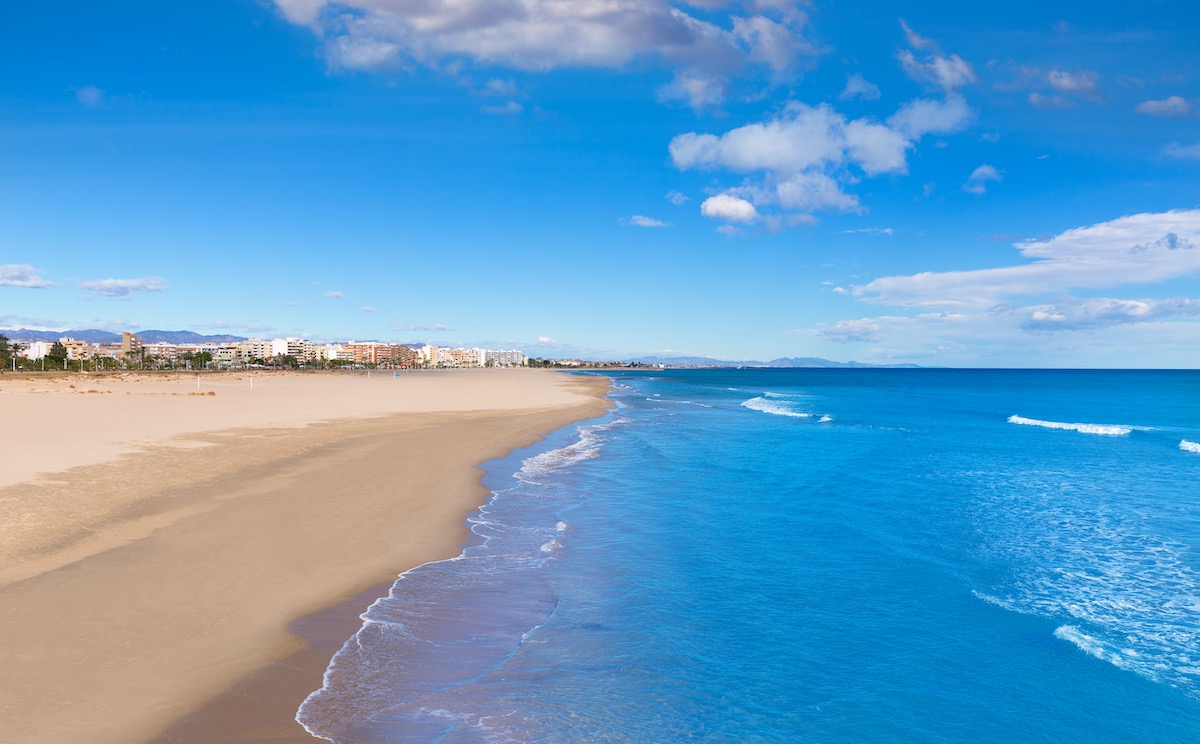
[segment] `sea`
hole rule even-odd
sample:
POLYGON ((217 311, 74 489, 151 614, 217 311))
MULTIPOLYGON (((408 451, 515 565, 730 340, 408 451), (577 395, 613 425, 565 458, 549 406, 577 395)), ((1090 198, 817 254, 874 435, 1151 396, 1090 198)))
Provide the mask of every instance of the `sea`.
POLYGON ((314 735, 338 742, 1200 742, 1200 371, 870 369, 637 370, 612 372, 611 414, 564 428, 539 444, 485 464, 491 500, 469 519, 473 537, 458 558, 412 568, 363 614, 363 626, 333 658, 323 683, 298 710, 297 719, 314 735))

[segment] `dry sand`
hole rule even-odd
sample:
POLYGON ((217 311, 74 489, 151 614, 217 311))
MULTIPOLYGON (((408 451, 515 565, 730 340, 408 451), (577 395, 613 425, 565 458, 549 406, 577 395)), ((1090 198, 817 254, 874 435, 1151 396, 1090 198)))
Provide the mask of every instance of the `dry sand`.
POLYGON ((263 741, 312 740, 291 718, 304 696, 317 686, 330 653, 357 627, 356 616, 396 574, 421 563, 456 555, 466 535, 462 519, 486 497, 474 466, 568 423, 602 413, 605 381, 527 370, 474 370, 372 375, 256 375, 211 375, 168 378, 62 376, 58 378, 0 379, 0 409, 6 413, 0 448, 0 716, 5 740, 26 742, 263 741))

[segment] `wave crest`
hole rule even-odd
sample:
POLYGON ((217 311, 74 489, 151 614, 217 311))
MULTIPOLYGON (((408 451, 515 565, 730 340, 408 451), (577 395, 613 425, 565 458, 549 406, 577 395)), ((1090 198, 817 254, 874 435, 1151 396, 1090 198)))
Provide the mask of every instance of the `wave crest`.
POLYGON ((774 400, 764 397, 756 397, 741 403, 740 405, 749 409, 769 414, 798 418, 811 418, 814 414, 810 413, 793 411, 785 405, 774 400))
POLYGON ((1185 439, 1180 441, 1179 448, 1184 451, 1200 454, 1200 443, 1194 442, 1185 439))
POLYGON ((1090 434, 1112 436, 1121 436, 1130 434, 1134 427, 1119 425, 1080 423, 1070 423, 1040 420, 1027 418, 1017 415, 1012 415, 1006 420, 1010 423, 1019 425, 1036 426, 1050 429, 1067 430, 1090 434))

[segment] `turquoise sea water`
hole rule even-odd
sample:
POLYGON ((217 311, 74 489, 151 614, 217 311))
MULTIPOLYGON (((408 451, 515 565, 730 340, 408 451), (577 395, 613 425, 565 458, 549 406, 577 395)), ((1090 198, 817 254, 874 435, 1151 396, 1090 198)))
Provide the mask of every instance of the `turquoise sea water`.
POLYGON ((1188 742, 1200 740, 1200 423, 1200 372, 916 370, 698 370, 613 374, 615 413, 556 433, 547 442, 486 465, 493 499, 472 521, 476 538, 460 558, 413 569, 364 615, 364 628, 343 648, 297 718, 315 733, 338 742, 1188 742))

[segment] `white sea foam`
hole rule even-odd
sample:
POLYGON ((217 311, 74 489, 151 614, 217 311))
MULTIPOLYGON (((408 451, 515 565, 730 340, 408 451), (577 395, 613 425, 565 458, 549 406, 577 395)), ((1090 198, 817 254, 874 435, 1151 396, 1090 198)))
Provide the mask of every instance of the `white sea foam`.
POLYGON ((1180 441, 1179 445, 1178 445, 1181 450, 1194 453, 1200 453, 1200 443, 1194 442, 1185 439, 1180 441))
MULTIPOLYGON (((1157 682, 1171 684, 1200 700, 1200 575, 1191 566, 1188 546, 1157 535, 1151 525, 1141 521, 1142 495, 1139 484, 1087 479, 1064 481, 1061 473, 1032 470, 1021 473, 1005 470, 987 490, 991 495, 980 504, 980 528, 995 559, 1011 568, 1011 578, 974 595, 1004 609, 1057 620, 1055 635, 1094 657, 1157 682)), ((976 472, 970 476, 977 482, 989 476, 976 472)))
POLYGON ((617 418, 607 423, 579 428, 579 440, 568 446, 538 454, 523 461, 522 468, 515 474, 518 479, 528 482, 536 482, 536 478, 594 458, 600 455, 602 441, 599 434, 628 419, 617 418))
POLYGON ((1135 427, 1120 425, 1094 424, 1088 423, 1069 423, 1032 419, 1013 414, 1006 420, 1010 423, 1020 425, 1035 426, 1052 429, 1076 431, 1082 433, 1113 436, 1120 436, 1129 434, 1135 427))
POLYGON ((803 412, 799 412, 792 410, 785 405, 765 397, 756 397, 741 403, 740 405, 749 409, 769 414, 776 415, 799 418, 810 418, 814 414, 803 412))
POLYGON ((1080 631, 1076 626, 1064 625, 1057 628, 1054 633, 1055 637, 1070 642, 1089 655, 1123 669, 1128 669, 1131 665, 1130 661, 1139 655, 1134 649, 1111 649, 1103 642, 1080 631))
MULTIPOLYGON (((673 403, 687 405, 691 405, 706 408, 712 408, 711 405, 688 400, 680 400, 660 398, 646 398, 647 402, 660 403, 673 403)), ((653 409, 656 410, 664 410, 662 409, 653 409)))
POLYGON ((831 417, 827 415, 824 415, 819 419, 819 423, 827 423, 833 421, 832 417, 831 417))

